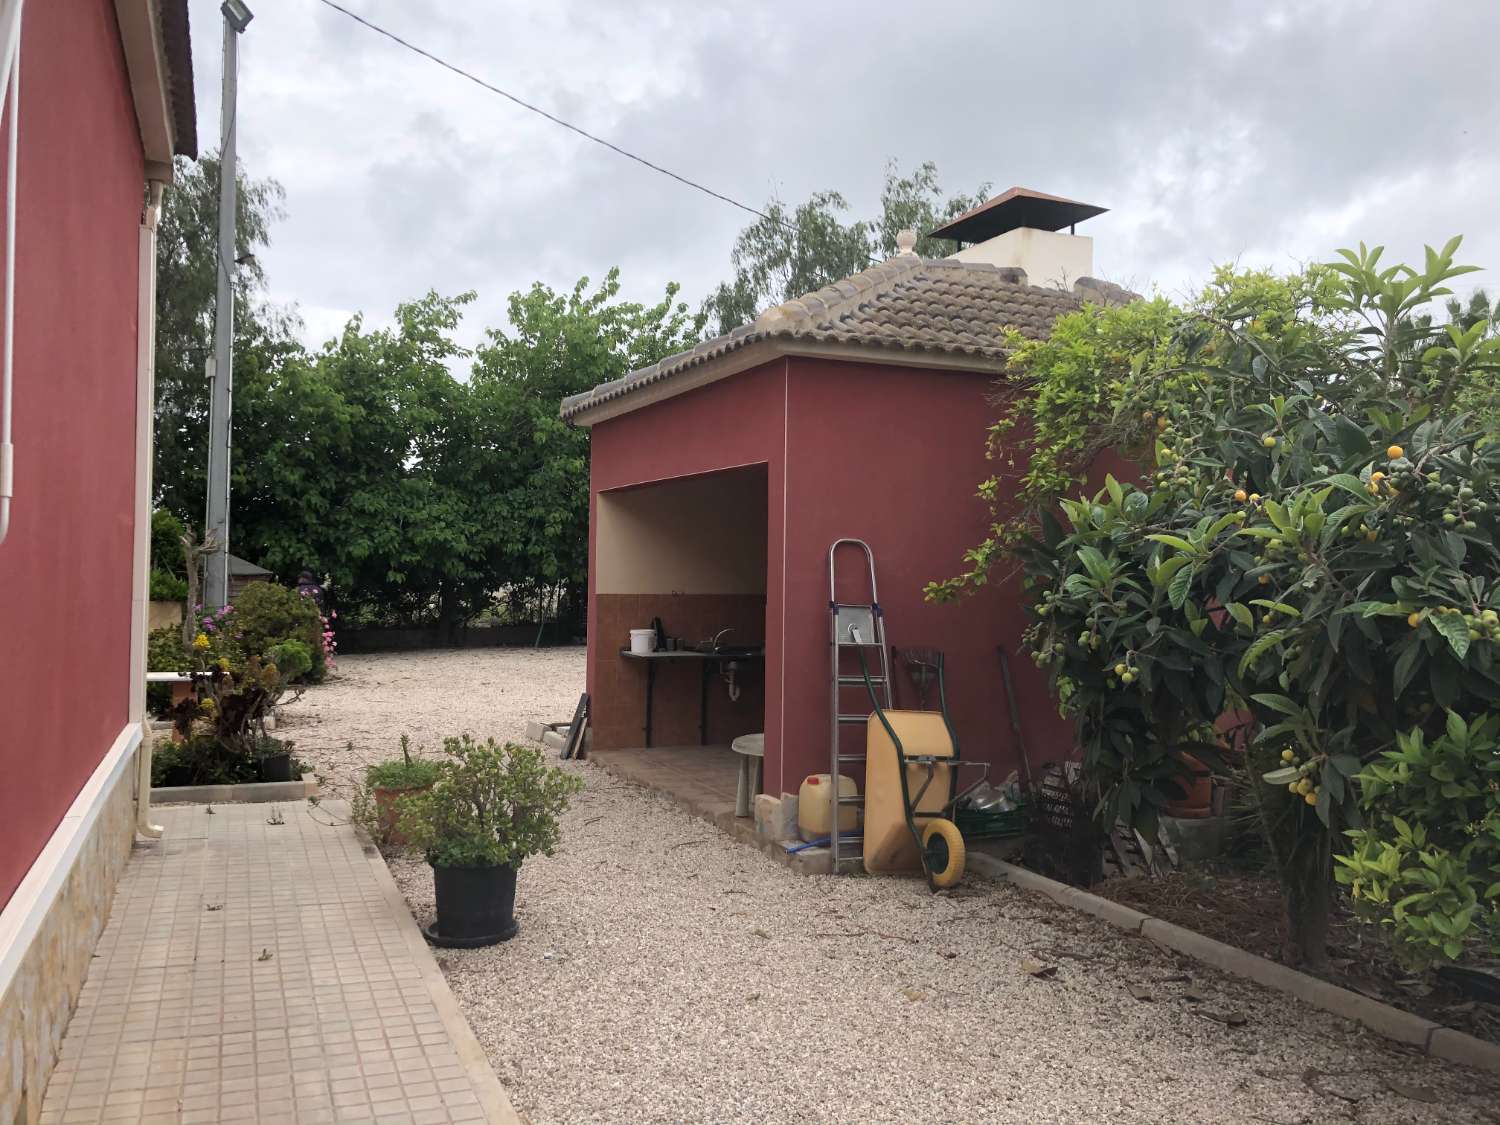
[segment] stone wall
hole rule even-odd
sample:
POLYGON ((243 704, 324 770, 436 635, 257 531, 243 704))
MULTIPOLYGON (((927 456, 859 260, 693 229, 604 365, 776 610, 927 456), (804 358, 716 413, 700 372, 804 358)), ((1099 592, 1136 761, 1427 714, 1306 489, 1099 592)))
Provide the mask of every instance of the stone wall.
POLYGON ((117 882, 129 858, 134 837, 134 792, 135 764, 133 760, 121 770, 72 866, 8 989, 0 997, 0 1124, 35 1125, 39 1117, 46 1083, 56 1063, 66 1027, 87 974, 94 948, 107 922, 117 882))
POLYGON ((154 600, 149 602, 148 617, 148 629, 152 631, 169 626, 178 626, 182 623, 184 612, 184 606, 182 602, 172 601, 154 600))

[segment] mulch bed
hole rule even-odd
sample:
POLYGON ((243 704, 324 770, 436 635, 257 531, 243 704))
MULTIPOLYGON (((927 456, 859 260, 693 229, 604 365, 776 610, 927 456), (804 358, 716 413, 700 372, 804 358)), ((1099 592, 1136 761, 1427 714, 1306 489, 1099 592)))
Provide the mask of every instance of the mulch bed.
MULTIPOLYGON (((1157 880, 1139 877, 1108 880, 1089 889, 1093 893, 1273 961, 1284 962, 1285 923, 1279 888, 1273 879, 1259 875, 1184 870, 1157 880)), ((1488 1041, 1500 1043, 1500 1005, 1478 1001, 1431 974, 1415 974, 1401 967, 1378 930, 1357 920, 1342 902, 1336 906, 1329 937, 1329 970, 1312 974, 1330 982, 1488 1041)))

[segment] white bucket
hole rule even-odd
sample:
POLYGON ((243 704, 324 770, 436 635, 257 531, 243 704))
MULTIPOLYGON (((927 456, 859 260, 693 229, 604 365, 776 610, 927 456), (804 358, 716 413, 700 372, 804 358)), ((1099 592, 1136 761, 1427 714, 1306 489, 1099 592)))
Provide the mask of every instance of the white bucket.
POLYGON ((630 629, 630 650, 633 655, 646 655, 651 653, 655 650, 656 642, 656 632, 654 628, 630 629))

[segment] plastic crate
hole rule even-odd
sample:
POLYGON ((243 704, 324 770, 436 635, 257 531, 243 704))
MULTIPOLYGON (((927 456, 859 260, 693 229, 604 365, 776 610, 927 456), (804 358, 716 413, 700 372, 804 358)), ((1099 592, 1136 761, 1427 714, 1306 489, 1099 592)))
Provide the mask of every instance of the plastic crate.
POLYGON ((962 808, 955 809, 954 822, 963 836, 970 839, 1018 836, 1025 832, 1028 814, 1026 804, 1022 803, 1010 810, 978 810, 962 808))

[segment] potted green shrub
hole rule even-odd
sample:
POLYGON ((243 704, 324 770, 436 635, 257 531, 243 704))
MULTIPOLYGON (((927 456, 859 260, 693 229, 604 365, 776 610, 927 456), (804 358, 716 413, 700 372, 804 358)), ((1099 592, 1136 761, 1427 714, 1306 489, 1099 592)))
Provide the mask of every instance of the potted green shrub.
POLYGON ((426 790, 433 784, 439 773, 438 763, 426 758, 411 755, 409 737, 403 734, 400 740, 401 756, 367 768, 365 782, 366 826, 381 844, 399 847, 408 842, 398 822, 399 802, 401 798, 426 790))
POLYGON ((501 746, 491 738, 480 744, 467 735, 444 740, 445 760, 437 762, 437 776, 429 789, 399 799, 399 826, 404 835, 424 852, 433 869, 437 918, 423 933, 436 945, 471 948, 509 940, 518 930, 513 914, 517 872, 527 855, 553 854, 559 838, 559 818, 573 794, 582 789, 582 779, 545 764, 541 750, 512 744, 501 746))

